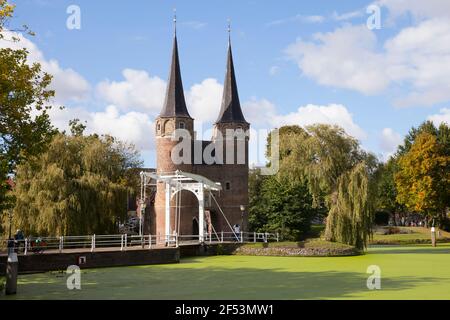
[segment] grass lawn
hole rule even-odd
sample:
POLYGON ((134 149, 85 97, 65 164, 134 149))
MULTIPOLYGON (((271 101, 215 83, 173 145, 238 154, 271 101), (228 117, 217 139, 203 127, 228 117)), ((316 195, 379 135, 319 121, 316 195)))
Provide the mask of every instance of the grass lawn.
MULTIPOLYGON (((450 243, 433 248, 425 245, 406 246, 372 247, 366 255, 351 257, 314 258, 292 257, 219 256, 184 259, 181 264, 88 270, 82 271, 82 291, 67 291, 65 276, 52 273, 20 276, 17 296, 12 298, 27 299, 450 299, 450 243), (378 265, 382 272, 382 290, 371 291, 366 288, 367 277, 366 270, 369 265, 378 265)), ((2 296, 0 299, 12 299, 2 296)))
MULTIPOLYGON (((410 232, 408 233, 398 234, 382 235, 375 233, 373 237, 372 244, 391 244, 402 245, 418 243, 431 243, 431 236, 430 229, 418 227, 396 227, 404 232, 410 232)), ((450 233, 440 230, 440 237, 437 238, 438 242, 450 242, 450 233)))

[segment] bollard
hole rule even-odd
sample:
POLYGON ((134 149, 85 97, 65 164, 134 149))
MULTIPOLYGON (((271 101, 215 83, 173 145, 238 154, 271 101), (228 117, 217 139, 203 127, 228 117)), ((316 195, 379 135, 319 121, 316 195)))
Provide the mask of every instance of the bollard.
POLYGON ((17 293, 17 286, 18 264, 18 260, 17 255, 14 251, 8 255, 8 257, 6 269, 6 289, 5 291, 6 295, 13 295, 17 293))
POLYGON ((436 247, 436 232, 435 227, 432 227, 431 230, 431 234, 432 246, 435 247, 436 247))

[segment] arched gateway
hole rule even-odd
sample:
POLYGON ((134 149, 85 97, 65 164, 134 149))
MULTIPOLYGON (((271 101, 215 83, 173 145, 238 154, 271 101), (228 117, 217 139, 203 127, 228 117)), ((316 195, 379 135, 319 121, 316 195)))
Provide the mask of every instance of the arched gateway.
MULTIPOLYGON (((145 194, 146 186, 149 185, 151 180, 155 180, 160 183, 164 183, 165 187, 165 236, 168 237, 178 230, 173 230, 173 227, 170 222, 171 215, 170 204, 171 200, 184 190, 191 192, 196 196, 199 204, 198 234, 200 242, 204 242, 206 230, 205 219, 205 195, 215 191, 221 191, 222 187, 220 183, 216 183, 205 177, 190 173, 179 171, 173 173, 159 174, 152 172, 141 172, 141 178, 143 194, 142 195, 144 200, 146 196, 145 194)), ((179 205, 178 200, 176 205, 179 205)))

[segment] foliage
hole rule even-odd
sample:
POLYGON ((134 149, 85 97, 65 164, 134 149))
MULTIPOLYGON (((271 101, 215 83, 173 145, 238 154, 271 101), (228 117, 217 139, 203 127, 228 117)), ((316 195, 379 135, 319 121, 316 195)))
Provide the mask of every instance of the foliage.
POLYGON ((450 155, 450 127, 443 122, 438 128, 430 121, 426 121, 417 128, 413 127, 406 136, 402 145, 400 145, 395 155, 385 164, 379 167, 379 179, 377 195, 377 210, 387 212, 392 215, 401 214, 420 213, 430 220, 437 217, 442 228, 449 222, 445 217, 445 208, 449 207, 448 176, 448 159, 450 155), (419 138, 425 135, 430 139, 435 138, 435 142, 428 141, 435 146, 424 150, 425 146, 423 139, 420 143, 421 147, 417 145, 419 138), (439 169, 431 163, 439 158, 447 163, 441 168, 442 176, 438 173, 439 169), (425 203, 434 197, 433 209, 425 203), (436 207, 440 205, 440 210, 436 207), (437 198, 441 199, 436 202, 437 198))
POLYGON ((254 173, 249 181, 256 181, 250 189, 250 215, 249 220, 251 229, 260 232, 279 232, 282 239, 297 240, 303 238, 310 228, 312 218, 317 211, 312 205, 312 198, 305 184, 296 182, 294 184, 284 180, 279 180, 276 176, 272 176, 263 178, 254 173))
MULTIPOLYGON (((24 160, 41 153, 56 132, 50 122, 47 110, 51 108, 49 101, 55 93, 47 88, 51 81, 51 76, 41 71, 41 67, 38 63, 28 64, 28 53, 25 49, 19 50, 6 49, 0 49, 0 212, 12 206, 14 198, 10 194, 10 188, 6 181, 7 177, 15 174, 16 166, 24 160)), ((13 15, 14 6, 7 1, 0 0, 0 41, 18 41, 18 39, 5 39, 3 30, 6 24, 13 15)), ((25 25, 24 30, 28 30, 25 25)))
POLYGON ((446 208, 450 206, 450 157, 446 143, 440 143, 437 136, 437 131, 434 135, 427 132, 423 132, 416 136, 414 141, 407 152, 400 156, 399 160, 399 170, 395 177, 396 186, 398 191, 397 200, 406 206, 410 211, 421 213, 428 217, 432 217, 445 218, 446 208))
POLYGON ((365 162, 361 162, 354 167, 350 172, 343 173, 339 178, 338 187, 336 198, 332 205, 327 219, 326 238, 330 240, 353 245, 360 249, 365 247, 372 234, 372 225, 374 216, 374 194, 373 185, 368 171, 368 167, 365 162))
POLYGON ((366 245, 371 233, 371 225, 373 217, 373 206, 375 199, 374 185, 377 176, 376 171, 378 164, 374 156, 365 152, 361 149, 357 140, 347 135, 343 129, 336 126, 318 124, 306 127, 306 130, 296 126, 282 128, 280 132, 280 168, 279 177, 292 184, 299 183, 306 185, 312 197, 314 209, 328 210, 327 226, 325 234, 328 240, 339 241, 362 248, 366 245))
POLYGON ((438 130, 435 126, 432 121, 427 121, 423 123, 417 128, 414 127, 410 129, 409 133, 405 137, 403 145, 400 145, 397 152, 397 157, 404 155, 409 152, 417 137, 418 136, 423 133, 428 133, 432 135, 437 136, 438 134, 438 130))
POLYGON ((15 6, 15 5, 12 4, 7 1, 9 0, 0 0, 0 40, 3 39, 2 32, 6 23, 8 22, 8 20, 12 18, 15 6))
POLYGON ((395 183, 394 176, 398 170, 398 164, 396 158, 391 158, 384 164, 380 165, 378 172, 379 178, 377 188, 377 201, 376 206, 378 210, 394 214, 398 213, 404 210, 404 206, 397 201, 397 191, 395 183))
POLYGON ((116 232, 116 223, 126 217, 128 184, 127 180, 128 168, 139 167, 138 154, 133 147, 116 142, 113 138, 108 136, 100 137, 96 135, 87 136, 79 135, 69 136, 59 133, 52 141, 47 151, 18 166, 17 175, 17 186, 14 192, 17 199, 14 211, 15 217, 15 226, 22 229, 27 234, 52 235, 52 236, 67 235, 98 234, 116 232))

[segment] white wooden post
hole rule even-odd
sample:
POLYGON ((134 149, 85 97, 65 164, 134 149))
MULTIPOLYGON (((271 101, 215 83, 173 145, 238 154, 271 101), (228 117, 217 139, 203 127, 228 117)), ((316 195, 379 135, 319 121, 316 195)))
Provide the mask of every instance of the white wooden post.
POLYGON ((241 231, 240 235, 240 239, 241 243, 245 242, 243 240, 243 232, 241 231))
POLYGON ((201 243, 204 242, 205 226, 204 204, 204 187, 203 183, 200 183, 199 186, 198 201, 199 199, 199 240, 201 243))
POLYGON ((279 241, 279 234, 277 231, 276 235, 276 239, 278 243, 279 241))
POLYGON ((224 234, 222 230, 221 232, 221 241, 223 244, 224 240, 224 234))
POLYGON ((180 247, 179 246, 179 242, 178 233, 175 233, 175 236, 176 248, 180 247))
POLYGON ((128 242, 127 238, 127 234, 125 234, 124 237, 124 247, 126 251, 127 245, 127 240, 128 242))
POLYGON ((165 230, 166 244, 170 243, 169 242, 169 238, 171 233, 170 230, 170 211, 171 191, 171 187, 169 183, 166 183, 165 194, 165 230))
POLYGON ((148 248, 151 249, 152 247, 152 237, 150 233, 149 236, 149 244, 148 248))
POLYGON ((62 253, 63 247, 63 238, 64 237, 60 236, 59 241, 59 252, 62 253))
POLYGON ((28 238, 25 238, 25 242, 24 255, 26 256, 27 255, 28 247, 28 238))
POLYGON ((255 231, 254 233, 254 243, 258 242, 257 241, 257 236, 255 231))
POLYGON ((91 239, 91 252, 94 252, 95 248, 95 234, 94 234, 91 239))

